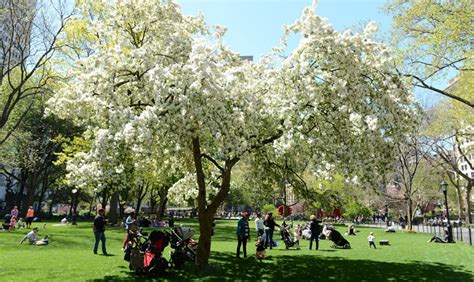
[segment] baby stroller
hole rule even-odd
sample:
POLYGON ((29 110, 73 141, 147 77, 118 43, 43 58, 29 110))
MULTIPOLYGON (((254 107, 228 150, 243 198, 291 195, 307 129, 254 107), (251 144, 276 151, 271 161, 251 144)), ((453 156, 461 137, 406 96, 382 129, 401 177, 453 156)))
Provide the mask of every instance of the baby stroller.
POLYGON ((291 225, 282 224, 280 227, 280 231, 281 239, 284 241, 286 249, 288 249, 291 247, 295 247, 298 249, 300 249, 299 245, 299 241, 297 240, 291 235, 290 231, 291 225))
POLYGON ((151 277, 155 277, 163 273, 168 268, 168 263, 166 259, 162 257, 163 250, 169 243, 169 235, 163 232, 154 230, 150 234, 148 238, 144 238, 142 234, 138 233, 130 237, 130 241, 126 251, 130 253, 129 259, 130 261, 129 268, 139 274, 144 274, 151 277))
POLYGON ((323 234, 330 240, 334 243, 331 247, 336 248, 350 249, 351 247, 349 242, 342 236, 340 232, 339 232, 333 228, 328 228, 324 227, 323 234))
POLYGON ((182 266, 186 261, 194 262, 196 258, 197 242, 192 239, 192 237, 194 234, 194 230, 188 227, 174 227, 171 231, 171 238, 170 242, 171 248, 175 250, 172 251, 170 256, 172 264, 177 267, 182 266))

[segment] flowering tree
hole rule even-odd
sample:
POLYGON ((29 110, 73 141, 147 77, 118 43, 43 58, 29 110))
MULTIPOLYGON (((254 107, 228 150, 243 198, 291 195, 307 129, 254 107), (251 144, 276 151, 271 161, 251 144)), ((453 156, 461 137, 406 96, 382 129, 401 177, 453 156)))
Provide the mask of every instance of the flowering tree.
MULTIPOLYGON (((117 154, 122 150, 129 150, 135 160, 147 161, 154 158, 164 163, 178 161, 186 168, 186 160, 193 160, 189 173, 195 173, 200 230, 197 264, 206 265, 210 254, 212 221, 217 209, 224 200, 230 188, 232 170, 242 157, 269 146, 281 154, 290 153, 305 143, 311 149, 306 157, 315 159, 315 171, 339 170, 362 179, 391 160, 395 142, 401 139, 406 128, 411 127, 413 111, 410 93, 397 74, 392 72, 389 49, 368 39, 376 27, 369 25, 363 34, 353 35, 348 31, 340 34, 314 12, 314 7, 305 9, 301 19, 286 29, 286 33, 301 33, 302 39, 298 47, 285 60, 275 63, 268 58, 261 63, 254 63, 243 60, 218 40, 226 30, 220 27, 207 27, 202 16, 194 17, 182 15, 177 4, 167 1, 145 1, 120 1, 104 6, 99 17, 88 23, 87 28, 100 38, 94 44, 94 54, 78 61, 71 74, 74 80, 66 85, 50 102, 51 111, 86 127, 102 140, 93 147, 114 168, 117 154), (217 171, 219 184, 213 197, 208 197, 209 189, 206 179, 217 171), (115 143, 125 144, 117 147, 115 143)), ((119 171, 106 177, 120 177, 119 171)))

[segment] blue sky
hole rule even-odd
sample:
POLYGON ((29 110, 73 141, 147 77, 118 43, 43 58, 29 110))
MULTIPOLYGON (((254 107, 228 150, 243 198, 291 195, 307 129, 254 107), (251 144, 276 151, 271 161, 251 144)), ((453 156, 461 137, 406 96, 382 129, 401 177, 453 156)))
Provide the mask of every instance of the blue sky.
MULTIPOLYGON (((183 13, 189 15, 195 15, 200 11, 204 14, 207 22, 211 25, 219 24, 227 27, 228 31, 224 39, 227 45, 242 55, 252 55, 257 59, 262 55, 269 53, 272 47, 277 46, 283 33, 282 25, 292 23, 299 18, 304 7, 312 5, 310 0, 186 0, 177 0, 181 5, 183 13)), ((385 1, 379 0, 320 0, 317 9, 318 14, 329 19, 329 21, 336 29, 340 31, 371 19, 378 23, 382 31, 388 31, 391 23, 391 18, 383 13, 381 9, 385 1)))
MULTIPOLYGON (((199 12, 203 13, 208 24, 226 26, 228 30, 224 39, 225 43, 241 55, 253 55, 257 61, 261 56, 269 53, 273 47, 277 46, 283 33, 283 25, 292 23, 300 17, 304 7, 311 6, 312 0, 176 0, 182 6, 182 12, 187 15, 195 15, 199 12)), ((328 18, 330 23, 339 31, 366 23, 370 20, 374 21, 378 24, 381 35, 385 38, 389 38, 391 23, 391 17, 382 11, 385 0, 319 0, 316 11, 318 15, 328 18)), ((416 97, 423 106, 427 107, 436 103, 440 97, 432 93, 415 89, 416 97)), ((296 40, 289 41, 289 49, 296 46, 296 40)), ((438 86, 446 86, 448 80, 437 82, 438 86)))

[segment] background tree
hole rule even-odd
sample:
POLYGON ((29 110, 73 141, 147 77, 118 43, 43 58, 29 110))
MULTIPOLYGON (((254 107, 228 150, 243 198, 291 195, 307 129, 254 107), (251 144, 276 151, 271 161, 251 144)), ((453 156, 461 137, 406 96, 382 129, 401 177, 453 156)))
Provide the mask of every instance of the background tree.
POLYGON ((7 0, 2 2, 4 6, 0 8, 0 20, 2 24, 2 31, 4 35, 0 41, 0 146, 4 143, 18 126, 31 108, 37 97, 53 91, 49 86, 50 82, 58 78, 58 74, 54 69, 51 62, 55 53, 61 46, 57 44, 58 38, 62 33, 71 15, 63 1, 21 1, 7 0), (7 124, 14 113, 15 118, 7 124))
MULTIPOLYGON (((428 138, 429 144, 436 155, 432 157, 431 163, 436 167, 441 168, 455 189, 458 200, 458 210, 462 210, 463 203, 465 206, 464 211, 465 217, 467 222, 473 222, 469 212, 472 210, 471 199, 472 187, 474 184, 474 176, 469 174, 467 168, 474 169, 472 157, 474 153, 474 148, 469 142, 474 136, 473 126, 474 122, 474 116, 471 108, 460 102, 453 100, 446 100, 440 102, 434 107, 427 112, 430 123, 422 133, 428 138), (463 165, 467 169, 461 169, 463 165), (464 199, 459 199, 463 196, 464 199)), ((463 72, 458 79, 450 87, 450 91, 459 95, 469 95, 472 90, 473 76, 471 72, 463 72)))
POLYGON ((451 88, 445 89, 435 86, 434 82, 454 73, 465 72, 471 76, 473 71, 473 57, 472 40, 474 33, 472 26, 472 18, 474 18, 474 8, 470 0, 448 1, 422 1, 390 0, 386 6, 386 11, 393 15, 393 37, 395 46, 399 48, 403 62, 403 73, 412 78, 415 86, 450 98, 460 102, 469 107, 474 109, 474 102, 471 88, 465 93, 454 93, 451 88))
POLYGON ((67 135, 72 136, 80 130, 68 122, 54 117, 44 117, 45 103, 41 101, 42 96, 29 111, 24 116, 23 121, 12 134, 10 139, 2 146, 6 149, 0 155, 0 161, 3 165, 3 172, 17 180, 19 184, 19 190, 16 205, 20 206, 23 212, 26 212, 28 206, 33 205, 34 200, 38 200, 37 212, 41 211, 42 205, 50 189, 56 187, 56 181, 64 172, 64 167, 55 167, 54 164, 57 158, 56 154, 62 150, 63 143, 57 138, 67 135), (17 175, 13 169, 19 169, 20 173, 17 175))

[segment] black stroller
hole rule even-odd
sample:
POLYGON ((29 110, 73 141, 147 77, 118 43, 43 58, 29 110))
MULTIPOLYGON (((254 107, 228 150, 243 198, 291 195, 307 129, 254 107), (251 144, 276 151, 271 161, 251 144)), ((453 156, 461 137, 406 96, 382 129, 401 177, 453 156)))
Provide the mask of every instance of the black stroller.
POLYGON ((169 234, 159 231, 153 230, 146 239, 141 233, 129 233, 129 241, 127 246, 125 259, 130 261, 129 268, 139 274, 144 274, 151 277, 155 277, 163 274, 168 267, 168 263, 166 259, 162 257, 164 248, 169 244, 169 234))
POLYGON ((194 262, 196 258, 197 246, 197 242, 192 239, 192 237, 194 234, 194 230, 188 227, 174 227, 171 231, 171 235, 170 242, 171 248, 175 250, 171 252, 170 258, 172 263, 175 267, 179 267, 188 262, 194 262))
POLYGON ((342 236, 340 232, 339 232, 333 228, 325 228, 325 230, 323 232, 324 235, 330 240, 334 243, 331 247, 335 248, 350 249, 351 247, 349 242, 342 236))
POLYGON ((286 249, 288 249, 291 247, 295 247, 298 249, 300 249, 299 245, 299 241, 294 238, 290 233, 291 225, 286 225, 284 222, 280 227, 280 231, 281 239, 284 241, 286 249))

